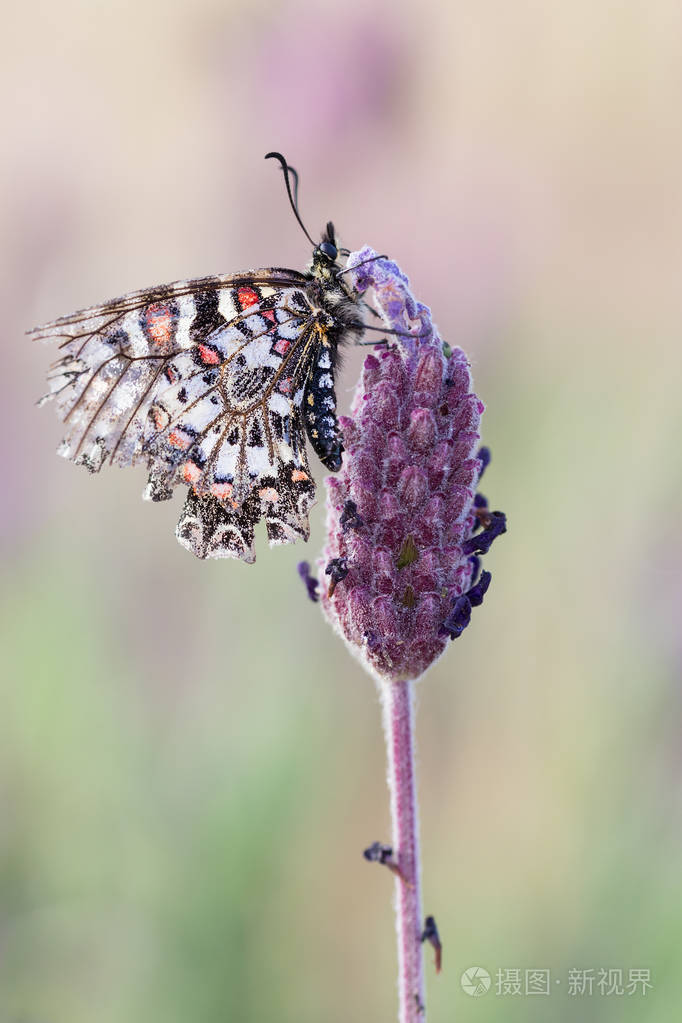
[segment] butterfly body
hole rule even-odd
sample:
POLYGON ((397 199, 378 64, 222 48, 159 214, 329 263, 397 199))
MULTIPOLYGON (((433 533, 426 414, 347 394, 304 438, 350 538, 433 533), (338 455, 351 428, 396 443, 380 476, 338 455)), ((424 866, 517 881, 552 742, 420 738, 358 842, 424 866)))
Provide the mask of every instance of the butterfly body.
POLYGON ((334 377, 339 347, 363 331, 358 315, 358 297, 339 274, 333 226, 329 224, 307 272, 270 268, 230 276, 201 278, 137 292, 54 321, 31 332, 38 340, 57 340, 62 353, 49 372, 50 391, 43 400, 54 399, 68 429, 59 453, 96 473, 105 464, 148 464, 149 480, 144 496, 152 501, 168 499, 179 482, 190 487, 176 532, 180 542, 199 557, 234 557, 254 561, 254 525, 263 518, 271 545, 309 538, 308 513, 316 494, 306 455, 306 434, 324 465, 333 472, 341 467, 343 445, 336 414, 334 377))

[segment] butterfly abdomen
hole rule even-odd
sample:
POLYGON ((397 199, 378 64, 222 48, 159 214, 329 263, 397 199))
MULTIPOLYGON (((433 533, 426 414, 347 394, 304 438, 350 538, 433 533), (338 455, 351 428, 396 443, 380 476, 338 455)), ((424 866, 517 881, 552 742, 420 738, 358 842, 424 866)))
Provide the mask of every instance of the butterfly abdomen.
POLYGON ((303 413, 307 433, 313 448, 325 467, 334 472, 341 468, 343 447, 341 434, 336 414, 336 398, 334 386, 334 367, 331 348, 329 344, 321 342, 310 370, 303 397, 303 413))
POLYGON ((303 393, 302 413, 307 435, 313 448, 325 467, 332 472, 339 471, 342 464, 343 442, 336 412, 335 375, 339 361, 339 348, 361 333, 358 323, 357 300, 356 294, 345 287, 327 261, 319 253, 314 256, 311 269, 311 280, 307 293, 313 312, 317 337, 303 393))

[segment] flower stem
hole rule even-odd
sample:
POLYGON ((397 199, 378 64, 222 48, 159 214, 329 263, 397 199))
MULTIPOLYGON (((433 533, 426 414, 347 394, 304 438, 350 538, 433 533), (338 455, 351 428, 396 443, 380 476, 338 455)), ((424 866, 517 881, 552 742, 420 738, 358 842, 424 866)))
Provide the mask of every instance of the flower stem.
POLYGON ((424 1023, 426 1018, 421 935, 422 929, 422 916, 420 886, 420 861, 415 773, 414 718, 414 683, 410 681, 382 682, 383 717, 388 757, 388 781, 391 805, 393 855, 398 864, 402 877, 396 877, 396 897, 395 902, 399 968, 399 1023, 424 1023))

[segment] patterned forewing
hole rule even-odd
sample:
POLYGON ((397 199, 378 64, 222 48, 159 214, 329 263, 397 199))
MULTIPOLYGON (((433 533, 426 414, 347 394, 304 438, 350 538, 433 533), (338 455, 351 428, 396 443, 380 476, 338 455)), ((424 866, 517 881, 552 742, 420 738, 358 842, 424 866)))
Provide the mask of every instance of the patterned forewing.
POLYGON ((272 544, 308 536, 307 514, 315 495, 307 463, 300 407, 305 379, 317 342, 305 293, 306 278, 291 271, 271 270, 228 278, 207 278, 126 296, 100 307, 74 314, 31 332, 42 340, 58 340, 63 354, 49 371, 50 391, 43 400, 54 399, 68 428, 59 453, 96 472, 107 461, 123 465, 145 460, 151 473, 145 496, 155 500, 169 498, 177 481, 190 485, 190 495, 178 527, 178 539, 198 556, 234 556, 253 561, 253 526, 263 516, 272 544))

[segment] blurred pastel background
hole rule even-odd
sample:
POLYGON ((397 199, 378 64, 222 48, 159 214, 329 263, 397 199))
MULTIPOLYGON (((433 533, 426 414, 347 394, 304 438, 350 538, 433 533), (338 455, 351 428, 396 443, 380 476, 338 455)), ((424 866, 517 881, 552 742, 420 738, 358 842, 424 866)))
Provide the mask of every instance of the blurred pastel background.
MULTIPOLYGON (((676 0, 360 3, 38 1, 8 6, 3 16, 1 194, 3 365, 2 573, 0 735, 0 1020, 4 1023, 215 1023, 219 1021, 301 1023, 392 1020, 396 1012, 392 879, 360 856, 364 846, 389 834, 383 743, 375 690, 306 599, 294 565, 323 544, 323 511, 314 509, 310 548, 259 549, 257 565, 195 561, 173 538, 179 506, 142 504, 143 470, 109 470, 94 478, 54 456, 61 430, 52 410, 34 408, 52 352, 25 339, 26 327, 146 284, 271 264, 304 267, 310 249, 287 207, 280 173, 263 153, 281 149, 301 173, 301 210, 312 234, 333 218, 346 245, 369 243, 399 261, 447 338, 469 352, 493 458, 484 490, 511 526, 489 555, 493 586, 470 628, 420 686, 418 726, 425 907, 436 916, 444 946, 444 972, 437 978, 426 952, 430 1021, 670 1021, 679 1015, 682 911, 681 471, 682 8, 676 0), (569 969, 650 969, 648 995, 568 995, 569 969), (551 969, 551 996, 496 995, 496 970, 551 969), (462 992, 460 974, 476 964, 492 973, 493 989, 477 1000, 462 992)), ((347 404, 361 361, 350 353, 338 389, 347 404)))

